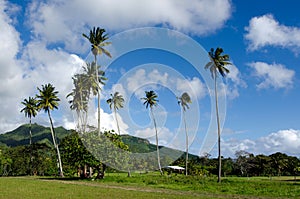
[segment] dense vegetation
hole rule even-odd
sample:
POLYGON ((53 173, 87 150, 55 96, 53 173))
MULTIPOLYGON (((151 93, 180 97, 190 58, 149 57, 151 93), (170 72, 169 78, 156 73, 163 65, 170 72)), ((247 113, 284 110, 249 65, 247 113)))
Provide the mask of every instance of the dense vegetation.
MULTIPOLYGON (((23 125, 11 132, 0 135, 0 140, 3 144, 0 147, 0 175, 16 176, 25 175, 57 175, 56 159, 55 148, 50 143, 51 137, 49 137, 50 129, 36 124, 33 124, 32 128, 33 132, 33 139, 35 141, 30 147, 26 130, 27 125, 23 125)), ((269 176, 293 176, 300 175, 300 162, 299 158, 287 155, 279 152, 271 155, 256 155, 243 151, 238 151, 235 158, 222 158, 222 176, 269 176)), ((60 141, 59 145, 61 153, 64 171, 66 176, 75 176, 88 177, 84 171, 91 167, 95 168, 95 176, 99 174, 104 175, 104 171, 111 172, 117 172, 113 169, 105 166, 85 149, 77 132, 66 130, 60 126, 56 131, 60 141)), ((107 132, 103 135, 110 137, 117 146, 134 153, 142 153, 155 151, 156 146, 151 144, 147 140, 127 135, 121 136, 107 132)), ((203 157, 200 157, 190 154, 188 174, 194 176, 214 176, 218 174, 218 159, 209 157, 209 154, 203 157)), ((141 160, 137 160, 128 167, 140 168, 140 170, 146 172, 143 168, 149 168, 145 161, 141 160)), ((185 167, 185 153, 181 157, 172 164, 185 167)), ((107 155, 112 155, 120 161, 127 157, 121 157, 112 151, 107 155)), ((165 175, 172 171, 165 170, 165 175)), ((170 153, 173 153, 172 149, 168 149, 170 153)), ((97 136, 92 139, 101 139, 97 136)), ((155 161, 155 156, 152 160, 155 161)))

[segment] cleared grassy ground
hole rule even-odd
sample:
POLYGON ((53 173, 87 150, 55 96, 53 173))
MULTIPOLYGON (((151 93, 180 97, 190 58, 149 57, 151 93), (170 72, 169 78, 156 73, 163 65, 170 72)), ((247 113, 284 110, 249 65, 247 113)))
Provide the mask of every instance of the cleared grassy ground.
POLYGON ((173 176, 160 176, 156 174, 136 174, 129 178, 124 174, 108 174, 105 179, 100 181, 78 180, 65 178, 63 179, 47 178, 25 177, 12 177, 8 178, 0 177, 0 198, 78 198, 167 198, 233 198, 300 198, 300 181, 293 181, 293 177, 273 177, 271 181, 269 178, 238 178, 232 177, 224 179, 221 185, 217 183, 215 178, 197 178, 189 176, 187 177, 181 175, 173 176))

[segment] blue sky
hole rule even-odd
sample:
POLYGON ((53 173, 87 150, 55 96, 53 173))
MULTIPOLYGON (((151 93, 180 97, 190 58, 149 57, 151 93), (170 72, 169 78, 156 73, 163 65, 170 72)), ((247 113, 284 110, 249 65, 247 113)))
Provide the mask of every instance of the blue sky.
MULTIPOLYGON (((159 95, 159 106, 155 108, 160 134, 160 144, 177 148, 184 149, 182 114, 175 98, 185 91, 191 92, 193 102, 187 114, 190 137, 190 151, 200 155, 206 152, 216 155, 214 144, 216 140, 213 99, 214 95, 209 92, 211 78, 208 71, 199 68, 207 62, 206 52, 211 48, 222 47, 230 56, 233 66, 228 67, 231 71, 226 80, 226 85, 219 81, 220 88, 226 88, 226 97, 220 89, 221 113, 224 124, 222 139, 223 156, 234 156, 235 151, 244 150, 257 154, 270 154, 279 151, 299 157, 300 143, 299 90, 300 58, 298 53, 300 48, 300 24, 298 10, 300 3, 296 0, 285 1, 233 0, 182 1, 168 0, 163 1, 155 0, 150 1, 126 0, 121 7, 119 1, 92 0, 67 2, 60 0, 29 1, 8 1, 0 0, 0 38, 1 42, 0 69, 1 84, 0 89, 0 99, 2 107, 0 111, 0 134, 10 130, 28 121, 19 111, 21 108, 20 101, 36 93, 36 87, 51 81, 60 93, 61 102, 59 110, 52 112, 56 126, 60 125, 70 128, 74 125, 74 117, 65 98, 72 88, 72 75, 79 72, 83 63, 91 60, 90 47, 81 34, 88 33, 91 27, 98 26, 106 29, 113 44, 107 48, 114 55, 112 59, 101 57, 98 62, 106 69, 106 74, 109 79, 102 92, 102 118, 103 128, 110 129, 115 127, 114 118, 105 101, 113 91, 120 91, 124 96, 128 105, 118 113, 123 133, 144 137, 153 141, 153 127, 148 112, 142 104, 141 99, 144 90, 154 89, 159 95)), ((33 120, 41 124, 48 125, 48 120, 45 114, 40 114, 33 120)))

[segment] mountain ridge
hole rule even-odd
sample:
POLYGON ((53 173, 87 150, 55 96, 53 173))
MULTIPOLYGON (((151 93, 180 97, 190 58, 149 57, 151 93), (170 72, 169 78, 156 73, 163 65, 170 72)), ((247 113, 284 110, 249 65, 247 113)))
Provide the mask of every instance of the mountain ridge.
MULTIPOLYGON (((14 147, 22 145, 29 145, 29 124, 24 124, 11 131, 5 132, 4 134, 0 134, 0 146, 5 145, 3 146, 14 147)), ((129 135, 121 135, 121 138, 124 143, 129 146, 129 150, 134 153, 147 153, 151 152, 156 151, 156 145, 150 143, 150 141, 146 139, 129 135)), ((49 146, 53 146, 51 134, 50 127, 46 127, 33 122, 32 127, 32 143, 45 143, 49 146)), ((61 126, 54 128, 57 136, 58 140, 61 140, 65 137, 71 134, 73 130, 68 130, 61 126)), ((185 152, 175 149, 170 148, 163 146, 159 146, 162 154, 176 154, 176 155, 180 154, 184 155, 185 152)), ((188 154, 191 156, 196 156, 192 154, 188 154)))

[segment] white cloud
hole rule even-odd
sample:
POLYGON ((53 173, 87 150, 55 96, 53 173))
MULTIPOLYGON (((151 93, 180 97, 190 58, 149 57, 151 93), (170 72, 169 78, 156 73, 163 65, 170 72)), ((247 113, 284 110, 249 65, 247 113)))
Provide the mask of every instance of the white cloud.
MULTIPOLYGON (((6 14, 4 11, 6 8, 4 3, 4 7, 1 7, 0 16, 0 26, 5 28, 7 30, 0 33, 0 38, 3 45, 0 46, 1 53, 0 58, 0 75, 2 83, 0 89, 0 97, 2 108, 0 114, 1 125, 0 130, 1 133, 14 128, 23 123, 28 122, 23 113, 20 113, 22 106, 20 102, 29 96, 34 96, 37 92, 36 87, 40 87, 42 84, 51 83, 54 85, 59 92, 59 97, 61 100, 59 108, 64 116, 68 115, 69 106, 65 98, 67 93, 71 91, 72 85, 71 77, 75 72, 81 68, 82 61, 77 55, 69 54, 60 49, 48 50, 43 42, 29 42, 24 48, 22 45, 19 34, 11 24, 12 20, 6 14)), ((39 114, 39 117, 34 118, 33 122, 38 122, 42 124, 48 125, 46 114, 39 114)), ((57 120, 57 125, 64 125, 65 118, 64 120, 57 120)), ((0 6, 3 6, 2 1, 0 6)))
POLYGON ((257 50, 266 46, 277 46, 292 49, 290 50, 297 51, 300 46, 300 28, 298 27, 286 26, 279 23, 271 14, 267 14, 259 17, 255 17, 250 20, 249 26, 245 28, 247 32, 245 35, 245 39, 249 41, 249 47, 248 45, 249 50, 257 50))
POLYGON ((249 64, 250 67, 254 69, 254 75, 259 78, 263 81, 257 85, 258 90, 259 89, 264 89, 272 87, 276 89, 285 88, 291 88, 293 85, 293 79, 296 73, 292 70, 288 69, 283 65, 274 63, 273 64, 269 64, 262 62, 254 62, 249 64))
POLYGON ((224 156, 229 157, 234 157, 235 152, 240 150, 244 150, 251 153, 258 154, 264 154, 269 155, 278 152, 286 153, 290 155, 294 155, 299 156, 300 146, 300 130, 289 129, 287 130, 280 130, 276 132, 271 133, 267 136, 261 137, 255 140, 247 139, 241 140, 235 139, 223 140, 222 144, 223 148, 223 152, 224 156))
POLYGON ((139 98, 143 97, 144 95, 144 86, 151 87, 151 89, 152 89, 156 88, 156 84, 160 84, 165 85, 167 81, 168 75, 167 73, 161 73, 157 70, 156 69, 152 70, 149 74, 145 69, 139 69, 134 72, 136 73, 130 73, 126 80, 127 80, 127 83, 126 87, 128 91, 129 94, 133 93, 139 98))
POLYGON ((1 42, 0 49, 1 53, 0 54, 0 79, 1 77, 0 96, 1 107, 0 114, 0 133, 6 130, 14 128, 18 124, 20 123, 20 111, 21 105, 20 103, 23 98, 19 96, 27 92, 28 92, 28 82, 23 79, 23 75, 24 67, 26 64, 16 59, 21 47, 21 40, 19 34, 13 26, 13 20, 8 16, 7 12, 10 13, 10 9, 15 10, 15 6, 10 4, 5 1, 0 1, 0 26, 3 31, 0 32, 0 38, 1 42))
POLYGON ((192 98, 196 98, 200 99, 204 97, 207 92, 206 88, 202 82, 198 77, 188 78, 184 78, 176 73, 176 74, 172 71, 164 72, 164 68, 162 68, 162 72, 156 69, 152 69, 151 71, 147 71, 144 69, 137 69, 134 73, 130 73, 126 79, 127 83, 126 87, 129 93, 134 93, 138 98, 143 97, 145 88, 143 87, 146 86, 151 87, 151 89, 156 89, 157 85, 161 85, 171 90, 177 97, 184 92, 188 92, 192 98))
POLYGON ((191 95, 195 96, 200 99, 203 98, 207 94, 207 90, 205 86, 201 81, 199 78, 195 77, 191 78, 193 79, 183 79, 177 78, 176 81, 176 90, 177 90, 181 93, 186 92, 190 94, 191 95))
POLYGON ((31 4, 29 13, 30 23, 36 36, 40 37, 49 42, 63 42, 67 49, 75 50, 79 50, 81 35, 82 32, 86 31, 87 26, 91 26, 95 24, 99 24, 110 31, 119 31, 133 28, 160 25, 176 29, 185 33, 189 33, 199 35, 206 35, 222 28, 226 21, 230 18, 232 9, 230 0, 191 0, 187 3, 180 0, 150 0, 141 2, 140 0, 123 0, 120 7, 120 1, 116 0, 88 0, 84 1, 76 0, 68 2, 60 0, 50 1, 37 2, 35 1, 31 4))
MULTIPOLYGON (((114 113, 108 113, 104 112, 101 108, 101 129, 110 130, 114 129, 115 133, 119 133, 118 132, 116 121, 114 115, 114 113)), ((120 129, 120 133, 123 134, 128 134, 127 129, 128 131, 128 126, 123 120, 121 116, 117 113, 117 116, 120 129)), ((97 118, 97 113, 95 113, 95 118, 97 118)), ((95 124, 96 126, 96 121, 95 124)))
MULTIPOLYGON (((170 140, 171 142, 175 135, 175 134, 171 132, 168 128, 164 127, 158 128, 157 127, 158 137, 158 141, 159 145, 166 145, 170 144, 170 140)), ((155 139, 156 141, 155 134, 155 129, 153 128, 144 128, 146 129, 136 130, 134 136, 135 136, 147 139, 153 144, 155 144, 155 139)))
POLYGON ((238 97, 239 97, 239 88, 246 88, 247 86, 246 82, 242 80, 241 74, 236 66, 234 64, 232 65, 228 65, 227 67, 229 70, 230 71, 226 77, 227 83, 226 81, 226 85, 222 85, 226 87, 226 96, 230 99, 234 99, 238 97))

